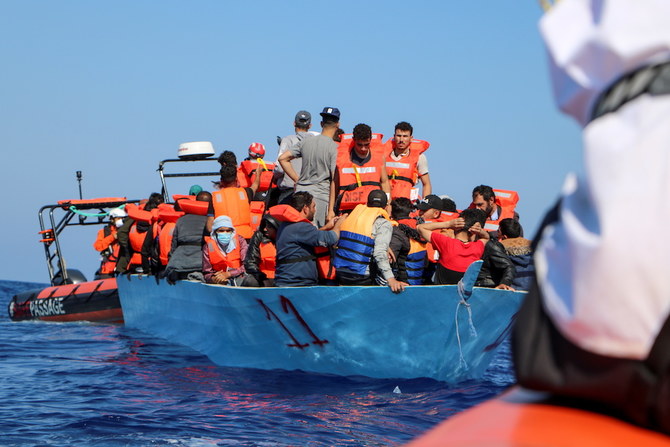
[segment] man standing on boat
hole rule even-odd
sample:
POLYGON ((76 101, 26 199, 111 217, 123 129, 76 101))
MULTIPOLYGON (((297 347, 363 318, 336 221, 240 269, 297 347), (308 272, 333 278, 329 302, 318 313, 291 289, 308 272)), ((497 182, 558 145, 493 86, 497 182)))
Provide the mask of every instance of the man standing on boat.
POLYGON ((381 189, 386 193, 390 194, 389 182, 384 165, 384 154, 379 139, 375 140, 377 144, 373 143, 372 129, 367 124, 359 123, 354 127, 352 137, 339 145, 334 180, 334 186, 331 190, 330 204, 334 209, 328 211, 334 213, 351 211, 359 204, 365 205, 368 200, 368 196, 372 191, 381 189))
MULTIPOLYGON (((314 135, 308 131, 311 127, 311 115, 308 111, 302 110, 296 113, 294 121, 294 127, 295 133, 282 138, 279 147, 278 157, 300 144, 306 138, 314 135)), ((275 171, 276 182, 280 192, 277 200, 280 203, 295 191, 295 182, 289 176, 287 176, 278 161, 275 171)), ((302 158, 295 158, 290 161, 291 165, 296 173, 301 172, 302 162, 302 158)))
POLYGON ((339 126, 340 112, 336 107, 325 107, 320 114, 322 118, 321 124, 322 130, 320 135, 308 138, 281 155, 278 160, 283 170, 296 184, 296 192, 302 191, 309 192, 314 198, 316 209, 314 217, 314 224, 317 228, 323 226, 328 218, 334 217, 329 211, 334 204, 329 204, 334 174, 336 168, 337 144, 333 138, 339 126), (302 158, 302 164, 300 174, 296 173, 291 164, 293 158, 302 158))
POLYGON ((402 121, 395 125, 393 138, 386 143, 387 147, 385 164, 390 182, 392 200, 398 197, 405 197, 411 200, 416 200, 420 197, 415 186, 419 179, 422 184, 422 197, 432 194, 432 188, 428 170, 428 163, 424 153, 431 146, 427 141, 413 139, 413 128, 410 123, 402 121))
POLYGON ((392 271, 388 258, 388 252, 393 232, 393 228, 386 210, 388 202, 386 191, 378 189, 370 192, 367 198, 367 204, 358 205, 343 221, 338 246, 333 263, 336 269, 337 280, 340 285, 388 285, 394 293, 402 292, 409 284, 396 280, 392 271))
POLYGON ((278 229, 276 244, 277 253, 276 258, 276 264, 275 285, 280 287, 293 286, 312 286, 318 284, 319 275, 316 262, 317 258, 316 247, 325 248, 335 245, 338 240, 343 219, 339 218, 332 219, 327 226, 317 229, 312 223, 316 209, 316 202, 310 193, 303 191, 293 193, 286 205, 277 205, 269 210, 270 215, 282 223, 278 229))

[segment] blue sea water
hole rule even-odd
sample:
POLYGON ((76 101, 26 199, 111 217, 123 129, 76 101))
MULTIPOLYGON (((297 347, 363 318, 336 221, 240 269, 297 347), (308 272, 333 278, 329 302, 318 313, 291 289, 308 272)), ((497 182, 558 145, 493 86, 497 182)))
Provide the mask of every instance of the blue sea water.
POLYGON ((473 405, 496 395, 512 384, 509 344, 505 342, 483 378, 451 385, 428 379, 402 380, 384 380, 361 377, 343 377, 300 372, 268 371, 217 366, 197 352, 119 325, 78 323, 11 322, 5 310, 13 294, 36 287, 36 284, 0 280, 0 303, 4 310, 0 319, 0 423, 2 427, 1 445, 68 446, 73 445, 121 446, 397 446, 406 443, 447 418, 473 405))

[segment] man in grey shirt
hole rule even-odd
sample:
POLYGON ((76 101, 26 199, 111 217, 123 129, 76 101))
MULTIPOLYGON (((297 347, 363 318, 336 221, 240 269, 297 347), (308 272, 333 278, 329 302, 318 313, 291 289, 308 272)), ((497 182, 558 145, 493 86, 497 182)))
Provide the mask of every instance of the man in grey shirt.
MULTIPOLYGON (((295 133, 282 138, 279 146, 278 157, 298 145, 306 138, 314 136, 308 131, 311 127, 311 114, 307 111, 301 110, 295 115, 294 124, 295 133)), ((294 192, 295 188, 295 182, 289 176, 285 174, 278 162, 275 171, 275 179, 280 192, 278 199, 280 203, 288 196, 294 192)), ((301 172, 301 168, 302 162, 301 158, 296 158, 290 161, 293 168, 296 172, 301 172)))
POLYGON ((339 127, 340 111, 333 107, 325 107, 320 114, 322 118, 321 124, 322 130, 320 135, 303 139, 300 143, 281 155, 278 160, 283 170, 296 184, 295 191, 306 191, 312 194, 316 203, 316 213, 313 222, 318 228, 324 226, 329 216, 332 204, 328 205, 333 176, 336 168, 337 144, 332 138, 339 127), (291 165, 291 160, 302 157, 302 164, 299 176, 291 165))

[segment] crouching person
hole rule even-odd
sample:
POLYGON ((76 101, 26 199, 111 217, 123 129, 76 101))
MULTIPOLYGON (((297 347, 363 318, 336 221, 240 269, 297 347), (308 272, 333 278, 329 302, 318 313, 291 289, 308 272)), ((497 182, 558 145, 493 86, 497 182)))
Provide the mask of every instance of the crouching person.
POLYGON ((205 282, 216 284, 239 285, 244 276, 245 270, 242 261, 246 255, 248 247, 247 243, 243 237, 237 234, 230 217, 224 215, 216 218, 212 225, 212 231, 210 236, 205 238, 206 242, 203 247, 203 271, 205 282))
POLYGON ((274 286, 274 282, 276 265, 276 239, 279 222, 267 213, 262 219, 258 229, 253 235, 248 245, 248 250, 243 262, 246 273, 246 276, 240 285, 246 287, 270 287, 274 286))
POLYGON ((382 190, 374 190, 369 193, 367 200, 367 205, 359 204, 343 222, 334 262, 338 283, 342 285, 356 285, 360 286, 375 285, 387 285, 395 293, 402 292, 409 284, 395 279, 388 258, 388 251, 394 228, 388 218, 388 214, 385 209, 387 205, 387 194, 382 190))

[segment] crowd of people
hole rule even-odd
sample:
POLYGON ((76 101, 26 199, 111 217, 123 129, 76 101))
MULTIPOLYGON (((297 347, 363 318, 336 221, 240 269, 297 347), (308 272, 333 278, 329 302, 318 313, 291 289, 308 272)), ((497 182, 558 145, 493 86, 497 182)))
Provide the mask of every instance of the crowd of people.
POLYGON ((226 150, 218 157, 220 176, 210 192, 195 184, 187 195, 175 196, 173 204, 163 203, 163 195, 154 192, 141 206, 131 204, 109 211, 110 224, 100 231, 93 247, 103 255, 98 278, 127 273, 155 274, 171 282, 183 279, 246 287, 334 285, 383 285, 398 293, 410 285, 435 284, 457 284, 472 261, 484 260, 476 286, 527 291, 533 270, 530 242, 525 238, 515 208, 519 196, 513 191, 496 190, 484 184, 473 188, 471 203, 460 212, 451 197, 434 195, 425 152, 431 144, 413 137, 413 128, 407 121, 396 124, 392 138, 385 142, 367 124, 357 124, 350 135, 339 129, 340 110, 327 106, 321 113, 321 133, 311 131, 311 113, 299 110, 294 119, 294 133, 279 140, 277 162, 265 162, 265 146, 255 142, 249 147, 248 156, 239 165, 235 154, 226 150))

